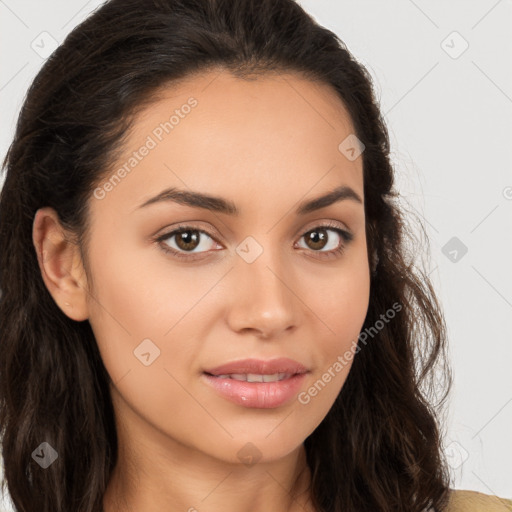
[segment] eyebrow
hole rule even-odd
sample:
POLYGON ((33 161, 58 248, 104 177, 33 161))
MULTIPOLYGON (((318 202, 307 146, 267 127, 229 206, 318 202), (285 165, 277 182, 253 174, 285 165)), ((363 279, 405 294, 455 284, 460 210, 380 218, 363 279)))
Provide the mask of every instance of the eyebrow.
MULTIPOLYGON (((141 204, 138 209, 144 208, 150 205, 162 202, 172 202, 192 207, 199 208, 234 216, 238 216, 240 211, 233 202, 220 197, 208 195, 200 192, 168 188, 141 204)), ((358 193, 348 186, 340 186, 326 194, 304 202, 300 203, 295 212, 298 215, 303 215, 326 207, 343 200, 351 200, 363 204, 362 200, 358 193)))

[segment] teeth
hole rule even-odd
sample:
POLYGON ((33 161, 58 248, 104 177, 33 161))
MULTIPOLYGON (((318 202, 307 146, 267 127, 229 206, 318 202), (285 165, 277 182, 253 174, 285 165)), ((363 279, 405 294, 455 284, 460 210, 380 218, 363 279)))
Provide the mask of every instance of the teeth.
POLYGON ((229 378, 234 380, 252 382, 274 382, 282 380, 291 377, 291 374, 283 373, 278 373, 269 375, 257 374, 226 374, 216 376, 219 378, 229 378))
POLYGON ((277 373, 279 374, 267 375, 263 375, 263 381, 266 382, 274 382, 280 380, 285 380, 283 379, 288 378, 292 375, 291 374, 281 373, 277 373))
POLYGON ((263 375, 253 374, 247 374, 246 377, 247 382, 263 382, 263 375))
POLYGON ((229 378, 240 381, 245 381, 247 380, 246 375, 242 374, 232 374, 227 376, 229 377, 229 378))

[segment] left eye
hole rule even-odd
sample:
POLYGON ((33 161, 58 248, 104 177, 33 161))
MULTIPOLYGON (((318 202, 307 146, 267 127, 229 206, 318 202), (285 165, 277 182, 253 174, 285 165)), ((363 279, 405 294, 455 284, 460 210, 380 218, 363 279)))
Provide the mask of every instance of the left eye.
MULTIPOLYGON (((155 240, 160 242, 164 251, 173 255, 179 258, 186 258, 191 259, 190 255, 201 254, 207 252, 217 243, 213 236, 202 230, 189 226, 180 226, 179 228, 163 235, 155 240), (165 241, 175 239, 173 246, 165 241), (210 240, 205 242, 200 239, 204 237, 210 240)), ((316 227, 303 234, 300 238, 304 238, 308 246, 299 248, 311 249, 312 252, 332 257, 344 252, 345 247, 353 238, 353 234, 340 228, 330 224, 316 227), (336 237, 331 241, 332 237, 328 232, 335 233, 336 237)))
MULTIPOLYGON (((306 242, 313 245, 314 249, 323 249, 329 244, 331 237, 326 234, 328 232, 333 232, 337 235, 338 241, 334 240, 331 244, 331 248, 320 252, 327 252, 340 251, 340 239, 347 243, 351 240, 351 235, 347 232, 338 228, 324 226, 320 226, 305 233, 301 238, 305 238, 306 242)), ((344 246, 342 243, 341 250, 344 246)))

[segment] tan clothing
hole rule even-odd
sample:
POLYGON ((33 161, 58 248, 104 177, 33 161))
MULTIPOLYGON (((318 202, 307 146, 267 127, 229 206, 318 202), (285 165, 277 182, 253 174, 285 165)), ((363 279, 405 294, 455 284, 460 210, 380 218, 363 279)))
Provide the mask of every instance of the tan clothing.
POLYGON ((450 497, 450 501, 446 512, 508 512, 512 511, 512 500, 503 498, 474 491, 464 490, 452 490, 450 497))

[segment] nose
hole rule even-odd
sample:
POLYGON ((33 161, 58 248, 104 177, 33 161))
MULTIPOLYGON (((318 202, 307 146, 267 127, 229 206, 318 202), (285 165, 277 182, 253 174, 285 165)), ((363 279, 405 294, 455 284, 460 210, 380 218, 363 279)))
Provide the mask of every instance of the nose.
POLYGON ((255 261, 249 263, 241 257, 235 260, 235 267, 230 273, 230 307, 228 313, 228 322, 231 329, 240 333, 245 331, 257 333, 261 338, 272 339, 279 337, 283 332, 295 329, 298 325, 299 319, 305 315, 299 316, 301 301, 294 291, 293 282, 297 282, 290 267, 286 268, 286 264, 276 250, 265 249, 255 261))

